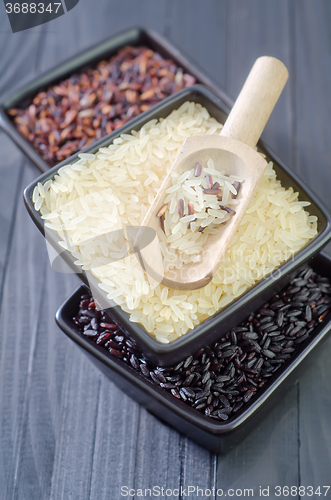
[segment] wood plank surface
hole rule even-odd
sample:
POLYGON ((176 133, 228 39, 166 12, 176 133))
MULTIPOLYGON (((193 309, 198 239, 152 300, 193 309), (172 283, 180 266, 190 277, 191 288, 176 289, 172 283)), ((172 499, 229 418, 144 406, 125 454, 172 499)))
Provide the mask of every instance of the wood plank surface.
POLYGON ((226 57, 227 65, 225 87, 226 92, 235 100, 255 60, 264 55, 269 55, 280 59, 286 66, 289 72, 289 79, 269 119, 262 137, 266 142, 286 163, 290 164, 291 132, 290 95, 294 80, 294 73, 290 56, 290 40, 288 6, 288 0, 262 2, 256 0, 249 2, 230 2, 228 9, 227 38, 227 52, 226 57))
POLYGON ((99 404, 97 413, 95 443, 93 453, 93 466, 91 470, 91 490, 90 497, 105 500, 114 495, 120 497, 120 487, 134 488, 136 480, 136 467, 137 437, 140 425, 140 417, 142 409, 105 377, 102 377, 100 389, 99 404))
POLYGON ((13 236, 13 225, 15 221, 17 211, 16 208, 16 199, 21 193, 23 185, 21 177, 22 177, 24 159, 16 147, 3 131, 0 131, 0 148, 2 152, 3 159, 0 164, 0 174, 2 182, 2 187, 0 199, 0 223, 1 227, 0 250, 0 270, 1 296, 3 292, 4 277, 9 257, 11 252, 13 236))
MULTIPOLYGON (((21 452, 23 429, 28 406, 31 383, 30 375, 34 356, 35 341, 38 324, 37 319, 39 314, 44 282, 44 274, 46 259, 44 252, 44 243, 41 236, 24 230, 30 222, 24 207, 21 193, 16 193, 14 200, 17 207, 17 212, 13 224, 15 228, 11 250, 7 265, 1 307, 1 316, 0 321, 2 334, 1 371, 0 412, 1 416, 1 471, 3 486, 4 498, 11 498, 16 479, 21 452), (14 310, 19 310, 20 314, 15 314, 14 310)), ((21 186, 35 175, 35 171, 24 169, 24 174, 21 180, 21 186)), ((15 168, 8 176, 14 176, 15 168)))
MULTIPOLYGON (((321 2, 320 9, 315 9, 309 1, 304 1, 300 7, 296 3, 293 12, 295 59, 297 81, 294 106, 295 112, 295 153, 294 158, 296 169, 316 193, 320 194, 322 200, 331 208, 330 192, 331 182, 330 133, 331 121, 330 89, 331 85, 331 61, 330 52, 325 49, 331 46, 331 34, 330 29, 331 7, 330 2, 321 2)), ((331 463, 330 389, 331 373, 330 358, 331 354, 331 342, 327 341, 314 362, 299 380, 300 395, 299 400, 300 449, 299 447, 300 481, 302 485, 315 487, 327 485, 331 463)))
MULTIPOLYGON (((54 320, 55 311, 79 282, 75 275, 57 273, 50 268, 44 240, 30 220, 22 201, 22 189, 38 175, 38 171, 1 131, 0 240, 0 500, 101 500, 121 498, 121 485, 136 489, 157 486, 171 489, 192 486, 206 489, 253 488, 257 497, 259 486, 294 485, 318 486, 329 482, 331 438, 330 414, 331 342, 327 342, 315 360, 284 398, 241 444, 225 456, 211 453, 152 416, 105 378, 58 328, 54 320)), ((289 67, 290 79, 264 133, 265 140, 321 197, 330 207, 329 194, 331 183, 329 135, 331 122, 330 103, 331 73, 330 44, 331 7, 327 0, 321 0, 315 4, 307 0, 231 0, 157 0, 99 0, 95 2, 81 1, 70 12, 50 23, 21 33, 12 34, 1 2, 0 7, 0 41, 5 50, 0 51, 0 97, 74 54, 130 26, 140 25, 153 28, 166 35, 184 51, 235 99, 256 57, 266 54, 280 58, 289 67)))
POLYGON ((218 457, 217 480, 217 489, 221 488, 225 492, 230 489, 239 490, 252 489, 255 496, 259 496, 259 487, 265 488, 270 487, 270 498, 276 498, 274 489, 275 485, 297 485, 299 480, 298 465, 298 410, 296 405, 298 389, 295 385, 264 421, 258 424, 256 429, 240 444, 233 450, 225 456, 218 457))
POLYGON ((293 42, 294 60, 296 75, 295 91, 293 95, 294 127, 294 156, 293 161, 295 169, 330 208, 331 164, 330 147, 331 105, 330 97, 331 79, 331 59, 330 55, 331 37, 330 25, 331 13, 331 6, 329 2, 322 1, 318 10, 308 1, 304 0, 299 6, 296 2, 293 7, 292 25, 295 36, 293 42))
POLYGON ((85 49, 90 47, 119 32, 135 26, 145 26, 158 31, 164 34, 167 2, 165 0, 144 0, 139 3, 135 0, 126 0, 121 2, 100 0, 95 4, 95 8, 86 1, 81 0, 80 5, 67 14, 48 24, 44 39, 43 47, 40 51, 39 63, 44 71, 85 49))
POLYGON ((172 40, 198 65, 218 83, 221 87, 225 88, 226 80, 227 29, 229 2, 209 0, 181 0, 180 2, 170 1, 169 10, 166 28, 166 35, 172 40), (189 12, 195 13, 189 15, 189 12))
MULTIPOLYGON (((227 67, 226 90, 233 98, 237 95, 255 59, 263 55, 269 55, 279 58, 289 70, 289 80, 267 124, 263 139, 287 162, 291 157, 291 116, 289 112, 291 105, 291 88, 294 82, 293 67, 289 52, 290 43, 288 1, 262 3, 255 0, 252 3, 241 2, 241 8, 238 13, 238 2, 230 3, 229 8, 227 47, 227 67)), ((286 479, 292 484, 298 484, 297 458, 298 451, 297 402, 297 391, 295 387, 283 402, 279 404, 265 421, 236 449, 226 457, 219 457, 217 472, 217 488, 254 489, 254 494, 258 496, 258 486, 274 485, 286 479)))

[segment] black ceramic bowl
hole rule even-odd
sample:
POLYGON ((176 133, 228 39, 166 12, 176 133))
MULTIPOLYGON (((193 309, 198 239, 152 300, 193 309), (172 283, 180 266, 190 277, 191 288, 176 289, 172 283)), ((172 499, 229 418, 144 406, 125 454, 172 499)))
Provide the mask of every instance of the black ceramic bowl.
MULTIPOLYGON (((105 348, 98 345, 90 339, 83 335, 71 318, 77 314, 81 295, 86 293, 86 286, 81 286, 64 303, 56 313, 56 320, 61 329, 75 342, 79 345, 97 367, 119 386, 123 391, 145 407, 157 417, 169 424, 201 445, 215 452, 225 453, 245 438, 260 422, 268 411, 272 409, 285 392, 291 387, 298 376, 299 371, 306 366, 307 358, 312 359, 312 354, 316 354, 316 349, 327 336, 331 328, 331 314, 328 315, 296 353, 273 376, 270 380, 260 391, 257 396, 244 406, 237 415, 224 422, 212 420, 174 397, 165 389, 145 378, 130 366, 122 361, 110 355, 105 348)), ((331 281, 331 259, 321 254, 315 257, 311 262, 313 269, 323 276, 328 277, 331 281)))
POLYGON ((20 134, 7 113, 8 109, 17 107, 28 99, 34 96, 41 90, 71 76, 72 74, 96 65, 99 61, 109 58, 118 52, 118 50, 128 45, 135 46, 144 45, 159 53, 167 59, 172 59, 174 63, 188 73, 195 77, 197 82, 206 85, 219 95, 229 109, 233 104, 223 91, 217 88, 216 84, 200 70, 169 41, 159 34, 153 31, 136 27, 122 32, 82 52, 36 78, 28 84, 6 97, 0 105, 0 125, 18 145, 43 172, 49 171, 50 166, 38 153, 29 142, 20 134))
MULTIPOLYGON (((259 146, 264 153, 272 160, 279 179, 285 187, 293 186, 294 190, 299 192, 300 199, 310 201, 309 213, 318 217, 318 234, 311 242, 288 261, 279 267, 276 272, 268 276, 253 286, 249 290, 222 310, 196 327, 180 338, 168 344, 161 344, 153 337, 139 324, 130 322, 129 315, 121 310, 119 306, 112 307, 111 314, 115 320, 119 322, 128 335, 134 337, 147 356, 161 366, 171 365, 205 345, 213 343, 220 333, 228 330, 247 316, 249 312, 259 307, 270 297, 279 291, 291 278, 294 272, 327 243, 331 235, 330 214, 323 204, 301 180, 273 153, 260 141, 259 146)), ((218 120, 224 124, 226 117, 226 106, 220 98, 207 88, 200 85, 196 85, 177 93, 136 118, 117 132, 106 137, 86 150, 92 153, 96 152, 99 148, 108 146, 114 138, 122 133, 129 133, 132 129, 137 130, 145 123, 151 119, 164 117, 170 114, 173 109, 177 109, 182 103, 188 100, 200 103, 218 120)), ((79 267, 74 264, 75 259, 58 244, 58 236, 51 230, 48 235, 48 240, 74 271, 78 273, 85 284, 89 285, 102 307, 107 303, 106 294, 98 288, 96 280, 91 276, 88 281, 86 276, 79 267)), ((44 233, 44 224, 39 213, 34 208, 32 200, 32 193, 38 182, 43 183, 54 176, 60 167, 74 161, 78 155, 74 155, 37 179, 27 187, 24 193, 25 202, 30 215, 40 231, 44 233)))

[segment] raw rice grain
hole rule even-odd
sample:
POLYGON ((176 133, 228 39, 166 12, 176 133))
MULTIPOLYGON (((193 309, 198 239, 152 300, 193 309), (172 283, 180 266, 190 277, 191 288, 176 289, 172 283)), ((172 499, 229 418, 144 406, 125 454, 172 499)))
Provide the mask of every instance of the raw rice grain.
MULTIPOLYGON (((130 250, 122 228, 128 226, 141 224, 167 172, 173 163, 183 141, 182 132, 200 134, 219 134, 223 126, 208 115, 207 111, 198 104, 186 102, 166 118, 146 123, 139 131, 124 135, 114 140, 112 144, 94 155, 94 159, 86 157, 56 173, 53 179, 45 183, 41 189, 37 186, 33 194, 33 202, 51 228, 56 231, 86 272, 90 272, 99 280, 100 286, 107 285, 109 296, 126 311, 135 322, 139 321, 151 334, 155 336, 154 326, 145 319, 146 304, 150 305, 148 314, 155 321, 167 301, 171 311, 167 310, 158 326, 157 339, 168 342, 179 337, 222 308, 297 252, 317 234, 317 220, 305 210, 307 202, 302 202, 292 188, 285 189, 277 179, 272 163, 268 164, 262 180, 219 268, 210 284, 203 289, 181 292, 167 288, 167 299, 163 299, 164 286, 151 283, 142 270, 136 256, 130 250), (189 315, 191 322, 187 320, 187 309, 181 305, 182 300, 193 306, 189 315), (173 333, 162 330, 163 325, 173 326, 173 333), (177 307, 171 307, 173 296, 186 297, 172 303, 177 307), (210 303, 208 307, 199 306, 201 299, 210 303), (151 154, 156 148, 163 157, 151 154), (132 179, 137 183, 133 186, 126 186, 132 179), (141 283, 137 288, 136 283, 139 273, 141 283), (296 227, 296 235, 289 230, 296 227)), ((170 266, 180 265, 177 255, 180 245, 188 261, 200 258, 194 237, 200 229, 202 245, 207 237, 202 228, 208 215, 191 223, 191 246, 187 246, 180 226, 188 227, 181 220, 172 201, 174 193, 181 199, 179 188, 174 186, 169 194, 169 200, 173 213, 168 208, 164 215, 164 231, 172 245, 167 245, 171 257, 170 266), (171 216, 177 216, 177 234, 170 235, 171 216)), ((222 197, 222 206, 235 206, 236 196, 226 184, 222 197)), ((194 208, 203 207, 203 190, 197 185, 194 208)))

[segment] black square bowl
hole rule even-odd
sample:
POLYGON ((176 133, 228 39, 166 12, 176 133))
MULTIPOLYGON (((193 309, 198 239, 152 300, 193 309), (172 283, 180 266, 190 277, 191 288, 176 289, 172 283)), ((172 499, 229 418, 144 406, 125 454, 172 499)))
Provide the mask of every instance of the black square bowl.
MULTIPOLYGON (((263 305, 265 301, 276 293, 290 280, 294 273, 301 267, 328 242, 331 236, 330 213, 318 198, 261 140, 258 147, 267 155, 267 159, 273 161, 278 178, 284 187, 292 186, 294 190, 299 192, 299 199, 311 202, 309 209, 310 214, 318 216, 318 234, 314 239, 289 260, 277 268, 277 271, 269 275, 253 286, 241 296, 220 311, 197 326, 178 339, 168 344, 163 344, 159 342, 146 331, 142 325, 130 322, 129 317, 118 305, 111 308, 111 317, 122 326, 128 336, 133 337, 147 356, 160 366, 172 365, 186 356, 215 341, 222 332, 226 332, 233 326, 249 315, 249 312, 263 305)), ((84 151, 94 153, 101 147, 106 147, 117 137, 122 133, 128 133, 132 130, 138 130, 149 120, 168 116, 172 110, 179 108, 187 100, 199 103, 207 109, 212 116, 223 124, 226 118, 226 104, 214 93, 204 86, 196 85, 175 94, 133 120, 125 126, 99 141, 84 151)), ((104 309, 111 302, 106 298, 107 294, 98 288, 96 279, 92 276, 87 277, 80 267, 74 264, 75 258, 58 244, 59 236, 53 231, 48 231, 47 239, 70 266, 92 290, 95 297, 104 309)), ((39 212, 35 210, 32 200, 32 193, 38 182, 43 183, 52 178, 62 166, 72 163, 78 158, 77 153, 37 179, 26 188, 24 194, 25 202, 30 215, 40 231, 44 234, 44 223, 39 212)))
POLYGON ((226 105, 228 110, 233 104, 232 100, 208 77, 174 45, 163 36, 151 30, 138 27, 133 27, 109 38, 98 44, 78 54, 38 77, 13 93, 9 94, 0 105, 0 125, 37 166, 43 172, 48 171, 51 167, 34 148, 31 143, 20 134, 7 113, 8 109, 17 107, 36 95, 40 91, 69 77, 73 74, 95 66, 99 62, 114 55, 122 48, 128 45, 135 46, 143 45, 159 53, 167 59, 171 59, 179 67, 196 78, 196 82, 207 86, 220 96, 226 105))
MULTIPOLYGON (((225 453, 242 441, 250 432, 256 428, 265 416, 294 384, 299 374, 319 351, 318 347, 327 337, 331 328, 331 315, 330 313, 305 342, 301 344, 301 348, 271 377, 269 381, 236 415, 225 422, 215 421, 177 399, 167 391, 143 376, 123 361, 110 355, 106 349, 82 334, 80 330, 74 323, 72 318, 77 314, 81 295, 88 293, 86 288, 83 284, 64 303, 56 313, 56 320, 61 329, 78 345, 98 368, 127 394, 156 416, 196 442, 214 452, 225 453)), ((331 280, 331 258, 320 253, 312 259, 310 264, 315 271, 331 280)), ((220 333, 218 341, 222 338, 220 333)))

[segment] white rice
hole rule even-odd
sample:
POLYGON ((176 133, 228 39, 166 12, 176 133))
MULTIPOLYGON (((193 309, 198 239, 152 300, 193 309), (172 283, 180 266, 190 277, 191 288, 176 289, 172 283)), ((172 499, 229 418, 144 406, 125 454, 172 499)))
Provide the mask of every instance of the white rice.
MULTIPOLYGON (((185 136, 197 134, 218 134, 223 126, 208 115, 207 111, 198 104, 186 102, 177 110, 172 112, 166 119, 154 120, 144 125, 141 130, 126 134, 114 140, 108 148, 103 148, 93 155, 83 153, 75 164, 61 168, 52 181, 36 186, 32 198, 36 209, 40 211, 47 227, 57 232, 64 248, 68 248, 84 270, 89 271, 98 279, 100 287, 129 314, 132 321, 141 323, 159 342, 168 343, 179 337, 228 304, 306 245, 317 233, 317 219, 304 210, 308 203, 300 200, 292 188, 284 189, 278 180, 270 163, 221 265, 213 280, 202 289, 180 292, 149 281, 134 254, 128 252, 123 227, 141 224, 159 188, 166 173, 174 161, 185 136)), ((173 240, 174 248, 168 248, 174 265, 180 265, 175 250, 181 248, 194 260, 199 261, 199 248, 194 239, 195 233, 191 232, 192 242, 179 233, 170 236, 170 222, 165 219, 165 233, 173 240)), ((203 207, 202 190, 197 189, 198 195, 196 203, 203 207)), ((160 228, 160 240, 164 248, 166 236, 160 228)), ((231 184, 227 183, 228 198, 223 205, 231 199, 231 184)), ((207 236, 202 232, 199 236, 202 243, 207 236)), ((177 207, 173 205, 174 224, 176 217, 177 207)), ((194 231, 199 227, 196 222, 191 222, 194 231)))
POLYGON ((192 251, 194 247, 194 253, 201 253, 207 236, 221 224, 225 223, 230 217, 226 211, 220 209, 220 205, 224 205, 226 199, 230 209, 233 200, 237 204, 236 197, 238 193, 233 185, 237 182, 243 183, 243 179, 231 175, 227 177, 225 172, 215 166, 213 160, 209 159, 203 167, 200 163, 200 171, 196 170, 195 166, 178 176, 176 171, 172 176, 172 184, 166 191, 165 204, 161 209, 167 238, 165 244, 161 248, 164 261, 164 273, 168 272, 175 267, 190 263, 192 259, 192 251), (169 258, 169 247, 174 251, 177 258, 176 261, 169 258), (205 193, 205 189, 211 189, 214 184, 218 185, 214 189, 218 194, 205 193), (189 215, 189 203, 194 211, 194 215, 189 215), (179 214, 179 205, 181 201, 183 213, 179 214), (176 233, 180 238, 171 239, 176 233), (229 198, 229 191, 235 196, 229 198), (207 175, 212 176, 207 182, 207 175), (189 224, 195 220, 197 224, 189 224), (162 209, 166 207, 164 215, 162 209), (199 233, 193 237, 192 233, 199 233), (207 185, 210 180, 211 185, 207 185))

